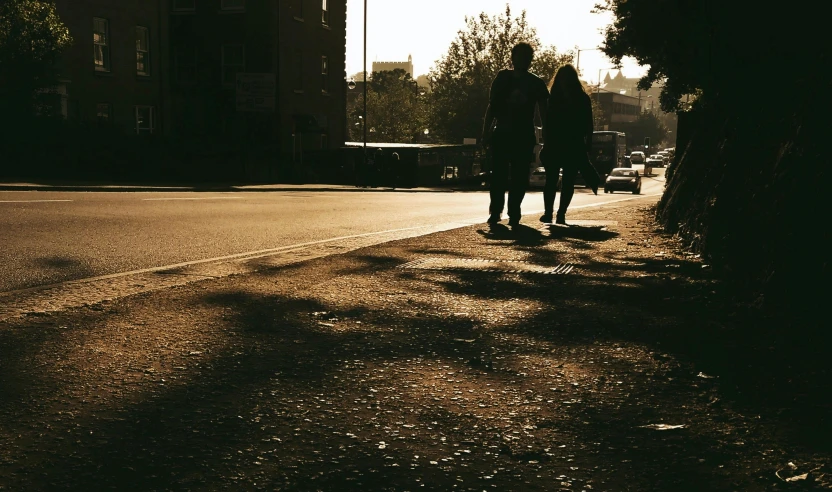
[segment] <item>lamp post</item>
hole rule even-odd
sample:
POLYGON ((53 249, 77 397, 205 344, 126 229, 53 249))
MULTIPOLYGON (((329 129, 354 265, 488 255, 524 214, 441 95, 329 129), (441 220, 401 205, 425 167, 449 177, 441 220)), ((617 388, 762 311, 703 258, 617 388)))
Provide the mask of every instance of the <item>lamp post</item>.
POLYGON ((363 169, 366 169, 367 163, 367 127, 366 123, 367 111, 367 85, 368 87, 367 73, 367 0, 364 0, 364 15, 363 38, 363 76, 364 80, 363 89, 363 114, 364 118, 363 131, 363 169))
POLYGON ((595 47, 597 48, 581 49, 579 48, 575 51, 577 51, 576 64, 576 70, 580 77, 580 55, 581 51, 600 51, 600 48, 595 47))

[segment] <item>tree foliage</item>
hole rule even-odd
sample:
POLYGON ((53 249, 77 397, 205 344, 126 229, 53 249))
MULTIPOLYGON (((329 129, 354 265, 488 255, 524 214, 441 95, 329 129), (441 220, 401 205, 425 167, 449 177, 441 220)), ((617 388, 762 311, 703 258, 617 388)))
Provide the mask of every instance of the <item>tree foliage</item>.
MULTIPOLYGON (((372 72, 367 89, 367 109, 368 141, 376 142, 414 143, 425 128, 425 97, 415 81, 403 70, 397 69, 392 71, 372 72)), ((356 99, 355 105, 348 109, 350 124, 350 137, 354 142, 363 140, 362 118, 363 114, 363 94, 356 99)))
MULTIPOLYGON (((748 98, 742 95, 748 88, 748 77, 768 71, 777 62, 787 60, 790 67, 805 67, 810 70, 819 63, 824 63, 818 52, 817 31, 809 25, 820 21, 805 13, 813 11, 810 5, 773 6, 747 4, 743 2, 718 2, 694 0, 602 0, 595 10, 613 13, 614 21, 606 30, 603 52, 618 64, 624 56, 632 56, 642 65, 649 66, 649 70, 639 83, 639 88, 645 90, 660 80, 664 86, 660 99, 662 109, 668 112, 686 108, 682 97, 691 94, 708 98, 721 93, 738 102, 748 98)), ((797 78, 788 70, 766 76, 771 88, 783 89, 781 82, 790 85, 797 78)))
POLYGON ((69 46, 72 40, 68 29, 62 22, 58 16, 53 2, 38 0, 1 0, 0 5, 0 109, 6 114, 31 114, 42 90, 53 87, 57 81, 57 64, 62 51, 69 46))
POLYGON ((573 52, 560 53, 554 46, 542 47, 535 29, 528 23, 525 11, 514 17, 508 4, 503 14, 491 16, 484 12, 474 17, 466 17, 464 29, 460 30, 446 53, 436 64, 429 74, 431 94, 430 130, 446 142, 460 142, 467 137, 479 137, 482 129, 483 118, 488 102, 490 86, 497 73, 503 69, 511 68, 511 50, 518 42, 528 42, 536 51, 531 71, 548 83, 559 67, 572 61, 573 52))

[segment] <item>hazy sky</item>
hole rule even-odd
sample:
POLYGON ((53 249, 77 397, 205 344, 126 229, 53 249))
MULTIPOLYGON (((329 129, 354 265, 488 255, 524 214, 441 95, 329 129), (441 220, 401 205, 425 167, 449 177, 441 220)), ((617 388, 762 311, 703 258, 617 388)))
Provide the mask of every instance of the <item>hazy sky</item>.
MULTIPOLYGON (((553 44, 561 51, 577 46, 582 49, 598 47, 603 41, 602 29, 612 21, 612 15, 590 13, 597 0, 420 0, 416 1, 390 0, 367 0, 368 18, 367 53, 367 70, 372 71, 372 61, 404 61, 410 53, 413 57, 415 76, 427 73, 437 60, 444 55, 459 30, 465 27, 464 17, 486 12, 490 15, 502 13, 507 3, 511 6, 512 16, 519 15, 522 10, 526 10, 530 25, 536 28, 541 42, 545 45, 553 44)), ((363 71, 363 0, 347 0, 347 76, 363 71)), ((600 51, 582 51, 580 57, 580 70, 584 79, 593 82, 597 81, 600 68, 602 79, 612 64, 600 51)), ((632 60, 624 60, 622 71, 626 77, 637 77, 647 72, 632 60)))

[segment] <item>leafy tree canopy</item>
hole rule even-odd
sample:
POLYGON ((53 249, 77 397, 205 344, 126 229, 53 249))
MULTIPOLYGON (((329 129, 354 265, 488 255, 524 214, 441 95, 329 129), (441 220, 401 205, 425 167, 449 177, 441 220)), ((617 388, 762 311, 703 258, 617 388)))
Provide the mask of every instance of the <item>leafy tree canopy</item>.
MULTIPOLYGON (((409 74, 400 69, 390 71, 372 72, 367 93, 367 109, 368 141, 376 142, 414 143, 425 127, 425 108, 423 92, 409 74)), ((353 141, 363 141, 362 117, 363 113, 363 94, 357 98, 355 105, 348 109, 350 116, 350 136, 353 141)))
POLYGON ((669 112, 681 109, 681 96, 692 95, 696 98, 732 94, 724 100, 748 101, 748 89, 764 91, 767 84, 748 84, 748 78, 764 74, 768 87, 782 89, 789 86, 800 86, 795 80, 825 64, 817 49, 824 44, 818 43, 816 25, 823 16, 811 16, 811 5, 772 5, 692 0, 665 1, 661 0, 602 0, 595 10, 613 13, 614 21, 606 30, 603 51, 618 64, 624 56, 632 56, 641 64, 650 68, 638 87, 645 91, 657 81, 663 81, 664 87, 660 98, 662 109, 669 112), (801 67, 804 73, 796 76, 789 71, 774 67, 783 60, 788 60, 789 67, 801 67))
POLYGON ((37 0, 1 0, 0 5, 0 103, 8 110, 13 108, 24 111, 30 111, 37 91, 54 85, 57 79, 56 65, 62 52, 72 41, 68 28, 64 25, 58 16, 53 2, 37 0))
POLYGON ((559 67, 572 61, 573 52, 559 53, 554 46, 542 47, 535 29, 528 23, 525 11, 514 17, 508 4, 503 14, 491 16, 484 12, 474 17, 465 17, 465 28, 459 31, 457 37, 450 45, 447 52, 436 64, 429 74, 431 93, 430 130, 447 142, 462 142, 462 138, 479 136, 482 129, 482 120, 488 101, 490 86, 499 70, 511 68, 511 50, 518 42, 528 42, 536 51, 531 71, 548 83, 559 67))

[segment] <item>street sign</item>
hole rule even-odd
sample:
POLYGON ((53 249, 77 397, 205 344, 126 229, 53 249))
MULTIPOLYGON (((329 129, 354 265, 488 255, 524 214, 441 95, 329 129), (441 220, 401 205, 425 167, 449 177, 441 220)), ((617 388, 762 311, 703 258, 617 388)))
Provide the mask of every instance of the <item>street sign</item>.
POLYGON ((275 74, 269 73, 238 73, 236 80, 236 105, 237 111, 262 112, 273 112, 275 109, 276 79, 275 74))

